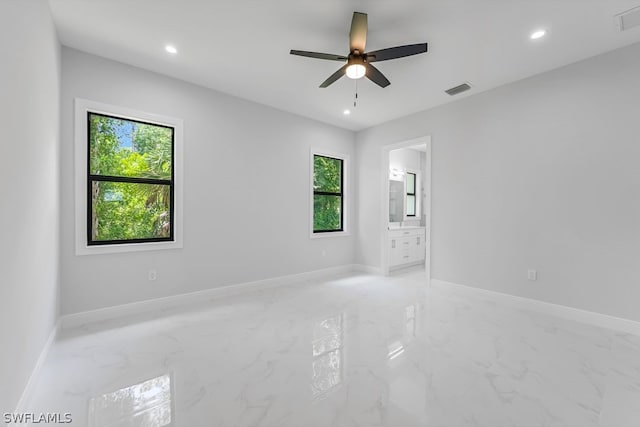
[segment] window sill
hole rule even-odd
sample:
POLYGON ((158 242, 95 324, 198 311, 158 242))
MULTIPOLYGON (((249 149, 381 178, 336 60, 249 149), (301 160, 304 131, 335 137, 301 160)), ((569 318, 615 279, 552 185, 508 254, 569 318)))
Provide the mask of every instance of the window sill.
POLYGON ((315 233, 311 232, 310 237, 311 239, 320 238, 339 237, 343 237, 350 236, 350 233, 347 231, 343 231, 339 232, 333 232, 315 233))
POLYGON ((157 242, 135 243, 122 243, 110 245, 88 245, 78 246, 76 249, 76 255, 80 256, 87 255, 109 254, 134 252, 149 251, 173 249, 180 249, 183 247, 182 242, 176 241, 171 242, 157 242))

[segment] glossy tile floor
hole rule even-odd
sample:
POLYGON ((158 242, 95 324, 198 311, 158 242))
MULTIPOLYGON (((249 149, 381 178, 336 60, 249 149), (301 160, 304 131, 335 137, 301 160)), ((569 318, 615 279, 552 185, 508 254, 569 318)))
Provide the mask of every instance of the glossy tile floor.
POLYGON ((493 426, 640 426, 640 338, 519 309, 492 300, 490 295, 442 286, 427 287, 424 273, 415 272, 391 278, 355 275, 244 294, 145 317, 102 323, 64 332, 51 351, 31 405, 34 412, 71 412, 74 426, 104 427, 217 426, 321 427, 336 426, 493 426))

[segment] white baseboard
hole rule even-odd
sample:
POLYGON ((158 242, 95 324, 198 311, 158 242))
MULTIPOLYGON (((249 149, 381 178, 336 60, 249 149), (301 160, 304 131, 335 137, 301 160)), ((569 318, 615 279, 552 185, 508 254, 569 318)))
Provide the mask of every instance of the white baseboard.
POLYGON ((32 371, 28 381, 16 406, 15 413, 22 413, 28 410, 27 406, 32 395, 35 389, 38 378, 51 348, 56 339, 60 326, 60 320, 58 319, 47 340, 40 354, 32 371))
POLYGON ((208 289, 189 293, 142 301, 61 316, 60 320, 62 329, 68 329, 96 322, 108 320, 160 310, 178 307, 209 300, 236 295, 252 291, 290 285, 298 283, 330 276, 350 273, 357 270, 354 265, 345 265, 343 266, 333 267, 302 273, 289 275, 249 282, 208 289))
POLYGON ((353 267, 353 271, 370 274, 377 275, 383 275, 382 269, 383 268, 366 265, 360 264, 354 264, 353 267))
POLYGON ((516 296, 512 295, 454 283, 436 279, 431 279, 431 285, 435 287, 451 287, 466 291, 480 294, 489 295, 494 299, 518 308, 530 310, 565 319, 579 322, 611 330, 628 333, 640 336, 640 322, 599 313, 523 297, 516 296))

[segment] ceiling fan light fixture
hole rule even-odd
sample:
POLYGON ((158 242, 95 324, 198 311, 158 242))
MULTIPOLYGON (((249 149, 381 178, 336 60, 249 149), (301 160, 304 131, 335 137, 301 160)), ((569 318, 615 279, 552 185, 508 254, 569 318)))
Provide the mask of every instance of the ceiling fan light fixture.
POLYGON ((366 67, 365 67, 363 58, 356 56, 350 56, 348 60, 348 66, 346 69, 346 74, 348 78, 355 79, 359 79, 365 76, 366 72, 366 67))
POLYGON ((352 64, 347 67, 346 72, 347 77, 351 78, 352 79, 359 79, 365 76, 366 70, 365 66, 361 64, 352 64))

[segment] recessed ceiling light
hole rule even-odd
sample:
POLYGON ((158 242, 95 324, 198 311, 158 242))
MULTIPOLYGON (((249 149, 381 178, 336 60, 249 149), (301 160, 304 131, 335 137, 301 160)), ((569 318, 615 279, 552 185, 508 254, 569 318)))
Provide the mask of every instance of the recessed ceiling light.
POLYGON ((177 49, 174 46, 170 45, 166 45, 165 48, 166 51, 171 54, 175 54, 177 53, 177 49))
POLYGON ((351 111, 347 109, 346 108, 343 112, 344 115, 350 115, 351 113, 351 111))
POLYGON ((530 35, 530 39, 534 40, 539 39, 545 36, 546 35, 546 31, 542 29, 541 30, 537 30, 530 35))

